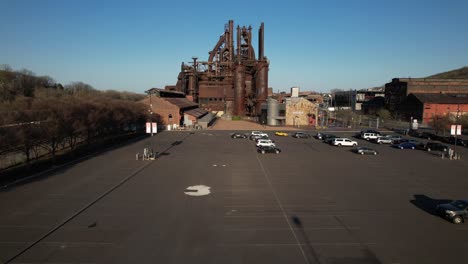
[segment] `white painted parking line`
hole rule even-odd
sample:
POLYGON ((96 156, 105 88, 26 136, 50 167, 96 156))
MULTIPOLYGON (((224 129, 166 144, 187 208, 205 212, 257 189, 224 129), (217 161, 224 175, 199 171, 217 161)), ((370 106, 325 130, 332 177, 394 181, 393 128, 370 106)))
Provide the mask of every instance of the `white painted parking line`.
POLYGON ((226 247, 266 247, 287 246, 306 246, 310 245, 315 246, 337 246, 341 247, 345 246, 360 247, 363 245, 369 246, 376 245, 378 244, 374 242, 361 243, 347 242, 336 242, 338 243, 330 242, 322 242, 324 243, 318 242, 319 243, 315 242, 309 244, 301 243, 298 244, 294 243, 276 243, 278 244, 272 243, 250 243, 228 244, 225 243, 217 244, 217 246, 226 247))
MULTIPOLYGON (((260 228, 254 227, 256 228, 225 228, 222 230, 227 231, 280 231, 291 230, 288 228, 260 228)), ((362 228, 358 227, 351 227, 347 228, 339 226, 337 227, 317 227, 315 228, 311 227, 307 228, 303 228, 303 230, 307 231, 324 230, 348 230, 346 229, 353 230, 359 230, 362 228)), ((294 228, 294 230, 298 231, 299 229, 298 228, 294 228)))
MULTIPOLYGON (((267 172, 259 158, 258 154, 257 156, 257 160, 263 172, 263 174, 266 180, 281 211, 283 216, 286 221, 297 244, 301 252, 304 259, 305 263, 309 264, 310 263, 308 258, 304 250, 302 245, 300 245, 300 241, 293 228, 289 218, 285 211, 281 201, 274 188, 267 172)), ((315 262, 321 263, 321 262, 316 253, 312 251, 315 262)))

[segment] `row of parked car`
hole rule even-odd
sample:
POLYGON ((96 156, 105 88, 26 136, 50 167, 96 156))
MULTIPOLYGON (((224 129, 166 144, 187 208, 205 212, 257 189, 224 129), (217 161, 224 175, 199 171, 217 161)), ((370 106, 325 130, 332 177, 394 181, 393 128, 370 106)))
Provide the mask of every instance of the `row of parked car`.
POLYGON ((258 152, 262 154, 270 153, 274 153, 278 154, 281 153, 281 149, 278 148, 273 140, 269 138, 268 134, 265 133, 261 131, 253 131, 248 135, 240 133, 235 133, 231 135, 231 138, 236 139, 245 139, 249 138, 250 140, 254 141, 256 145, 257 151, 258 152))
MULTIPOLYGON (((376 130, 364 130, 354 136, 354 137, 378 144, 388 144, 395 148, 402 149, 419 149, 427 151, 440 151, 447 152, 450 148, 448 145, 437 142, 430 142, 424 143, 411 139, 402 137, 401 135, 391 134, 393 135, 384 135, 380 132, 376 130)), ((360 155, 369 154, 376 155, 379 153, 376 150, 370 147, 358 147, 358 142, 348 138, 342 138, 332 134, 318 132, 314 137, 328 144, 340 147, 345 146, 356 147, 352 150, 360 155)), ((257 151, 262 154, 267 153, 280 153, 281 151, 276 145, 274 141, 265 133, 261 131, 253 131, 249 134, 235 133, 230 136, 233 138, 248 138, 256 142, 257 151)), ((311 138, 310 134, 303 132, 294 132, 291 136, 295 138, 311 138)), ((274 133, 277 136, 289 136, 287 132, 278 131, 274 133)), ((464 145, 464 140, 457 139, 457 144, 464 145)), ((450 142, 449 138, 446 139, 450 142)))
MULTIPOLYGON (((419 149, 427 151, 448 151, 449 147, 446 145, 438 142, 434 142, 422 143, 421 142, 406 138, 404 138, 400 135, 382 135, 379 131, 373 130, 364 130, 354 136, 354 137, 378 144, 388 144, 395 148, 402 149, 419 149)), ((352 146, 356 147, 358 144, 357 142, 346 138, 340 138, 335 135, 322 133, 318 132, 315 136, 315 138, 323 140, 323 142, 327 143, 331 145, 340 146, 352 146)), ((367 154, 377 155, 378 153, 376 150, 370 147, 359 147, 353 150, 355 152, 362 155, 367 154)))
POLYGON ((368 147, 362 146, 358 147, 358 142, 350 139, 348 138, 340 138, 333 134, 329 134, 318 132, 315 136, 316 139, 322 140, 322 141, 331 145, 337 146, 339 147, 344 146, 348 146, 355 147, 352 151, 358 154, 362 155, 369 154, 373 155, 377 155, 378 153, 375 149, 368 147))
POLYGON ((393 147, 401 149, 420 149, 428 151, 434 151, 432 150, 441 151, 448 151, 449 146, 438 142, 431 142, 423 143, 412 139, 404 138, 400 135, 383 135, 377 131, 374 130, 370 131, 362 131, 355 137, 360 138, 380 144, 391 144, 393 147))
POLYGON ((429 140, 435 140, 449 144, 467 147, 468 145, 468 141, 465 140, 461 138, 453 136, 444 136, 429 132, 425 131, 422 132, 417 130, 410 130, 408 134, 412 136, 429 140))

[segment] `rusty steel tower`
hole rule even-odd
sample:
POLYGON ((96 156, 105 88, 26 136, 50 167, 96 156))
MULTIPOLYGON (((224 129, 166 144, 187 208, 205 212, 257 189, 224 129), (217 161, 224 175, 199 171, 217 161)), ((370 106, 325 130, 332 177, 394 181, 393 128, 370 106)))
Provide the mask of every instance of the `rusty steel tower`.
POLYGON ((256 58, 254 49, 252 45, 252 27, 244 27, 237 26, 236 45, 234 43, 234 21, 230 20, 225 26, 224 33, 220 38, 214 48, 209 53, 208 61, 198 61, 197 57, 192 58, 193 61, 187 64, 182 63, 175 90, 183 92, 201 107, 207 110, 218 111, 224 111, 230 115, 245 116, 245 115, 254 116, 260 115, 261 111, 261 104, 266 102, 268 95, 268 80, 269 62, 264 53, 264 25, 262 22, 258 32, 258 58, 256 58))

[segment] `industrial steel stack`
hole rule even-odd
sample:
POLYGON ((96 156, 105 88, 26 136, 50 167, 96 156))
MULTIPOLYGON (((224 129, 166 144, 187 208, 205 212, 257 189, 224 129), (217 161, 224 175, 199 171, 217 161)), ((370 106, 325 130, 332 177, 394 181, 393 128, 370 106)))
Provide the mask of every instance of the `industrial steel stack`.
POLYGON ((177 84, 175 89, 184 93, 195 102, 199 103, 200 107, 210 111, 223 111, 229 115, 244 116, 257 116, 261 114, 261 105, 267 101, 268 93, 268 80, 269 62, 264 53, 264 24, 262 23, 259 30, 258 50, 259 54, 257 60, 252 44, 252 27, 237 27, 237 33, 236 48, 234 48, 234 23, 231 19, 225 27, 225 31, 209 55, 208 61, 198 61, 198 58, 193 57, 193 61, 189 64, 182 63, 181 70, 179 74, 177 84))

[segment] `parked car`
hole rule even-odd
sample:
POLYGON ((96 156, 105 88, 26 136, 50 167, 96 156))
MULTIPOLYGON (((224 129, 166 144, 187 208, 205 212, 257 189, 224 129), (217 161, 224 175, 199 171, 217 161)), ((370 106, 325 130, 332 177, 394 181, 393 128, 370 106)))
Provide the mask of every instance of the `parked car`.
POLYGON ((425 132, 421 132, 419 136, 421 138, 423 138, 429 140, 435 140, 439 138, 439 137, 434 134, 435 133, 425 132))
POLYGON ((468 217, 468 200, 456 200, 449 203, 437 205, 436 210, 437 213, 441 216, 449 220, 455 224, 459 224, 464 222, 464 219, 468 217))
POLYGON ((250 136, 250 139, 254 141, 258 141, 260 139, 269 139, 268 135, 252 135, 254 136, 250 136))
POLYGON ((261 140, 269 140, 274 143, 276 142, 272 139, 267 138, 269 137, 259 137, 254 140, 256 144, 261 140))
POLYGON ((441 140, 439 141, 443 140, 443 136, 438 135, 434 133, 428 132, 420 132, 418 137, 423 138, 429 140, 441 140))
POLYGON ((247 138, 247 135, 239 133, 235 133, 231 135, 231 138, 236 139, 240 138, 245 139, 247 138))
POLYGON ((323 137, 323 142, 329 144, 331 144, 334 139, 339 137, 335 136, 337 135, 328 135, 327 137, 323 137))
POLYGON ((262 146, 257 148, 257 152, 264 154, 267 153, 274 153, 278 154, 282 151, 278 148, 273 146, 262 146))
POLYGON ((288 134, 288 133, 280 131, 278 131, 274 133, 276 134, 274 135, 279 136, 286 136, 287 138, 288 134))
POLYGON ((361 133, 361 138, 367 140, 367 141, 372 140, 376 140, 379 136, 381 134, 371 133, 361 133))
POLYGON ((331 142, 332 145, 341 147, 342 146, 350 146, 355 147, 359 144, 355 141, 353 141, 347 138, 334 138, 331 142))
POLYGON ((409 142, 404 142, 402 143, 401 143, 393 145, 393 147, 401 149, 415 149, 417 145, 413 143, 409 142))
POLYGON ((464 146, 466 147, 468 143, 468 142, 464 140, 457 137, 458 138, 456 138, 452 136, 448 137, 445 137, 443 141, 450 144, 455 145, 456 142, 456 145, 460 146, 464 146))
POLYGON ((260 139, 256 144, 257 147, 264 146, 273 146, 274 148, 275 144, 275 143, 268 139, 260 139))
POLYGON ((292 137, 299 138, 310 138, 310 135, 304 132, 295 132, 292 136, 292 137))
POLYGON ((259 138, 263 137, 264 138, 268 138, 268 134, 265 133, 261 131, 252 131, 249 137, 252 140, 256 139, 254 138, 259 138))
POLYGON ((393 141, 394 143, 392 144, 408 143, 412 143, 416 145, 420 145, 422 143, 418 141, 417 140, 405 138, 401 138, 401 139, 397 141, 393 141))
POLYGON ((403 137, 400 135, 389 135, 389 136, 392 141, 391 145, 392 144, 397 144, 397 142, 398 142, 402 143, 400 141, 403 137))
POLYGON ((449 149, 448 146, 445 145, 440 143, 433 142, 429 142, 424 145, 424 150, 429 151, 434 151, 432 150, 439 151, 443 151, 445 152, 449 149))
POLYGON ((325 141, 329 138, 333 138, 331 139, 336 138, 337 138, 337 136, 333 134, 322 134, 322 140, 325 141))
POLYGON ((415 130, 412 129, 408 130, 407 135, 413 136, 414 137, 418 137, 422 138, 426 137, 425 134, 429 133, 427 132, 423 132, 419 130, 415 130))
POLYGON ((314 137, 317 139, 322 140, 322 138, 323 134, 320 132, 316 133, 316 135, 314 137))
POLYGON ((371 129, 369 129, 361 131, 361 134, 367 133, 371 133, 379 135, 381 135, 381 133, 379 131, 371 129))
POLYGON ((387 136, 380 136, 376 139, 376 143, 381 144, 392 144, 392 140, 391 137, 387 136))
POLYGON ((359 147, 355 149, 352 150, 356 153, 361 155, 368 154, 377 155, 378 153, 377 151, 371 148, 367 147, 359 147))
POLYGON ((407 135, 409 131, 409 129, 405 129, 393 128, 392 130, 396 133, 404 135, 407 135))

